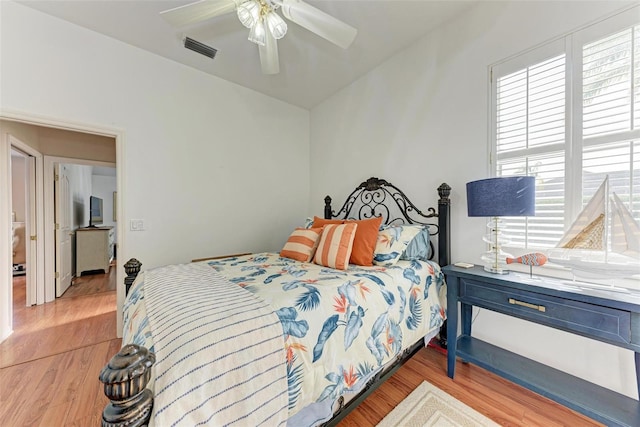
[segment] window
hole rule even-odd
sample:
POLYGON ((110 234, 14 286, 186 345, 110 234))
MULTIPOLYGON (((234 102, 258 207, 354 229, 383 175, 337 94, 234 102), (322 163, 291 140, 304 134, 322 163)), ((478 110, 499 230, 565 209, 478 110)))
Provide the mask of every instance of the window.
POLYGON ((527 175, 536 176, 536 216, 506 218, 506 234, 511 241, 510 246, 533 249, 553 248, 608 174, 610 190, 617 194, 636 220, 640 222, 640 25, 638 7, 618 15, 491 67, 492 113, 492 165, 496 176, 527 175))

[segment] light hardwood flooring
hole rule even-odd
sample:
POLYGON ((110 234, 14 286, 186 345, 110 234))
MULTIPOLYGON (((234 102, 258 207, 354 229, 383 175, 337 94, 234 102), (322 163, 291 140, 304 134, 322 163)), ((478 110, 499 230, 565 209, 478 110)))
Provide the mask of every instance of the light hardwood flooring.
POLYGON ((120 339, 116 338, 116 305, 115 284, 116 268, 112 267, 109 274, 89 275, 75 279, 73 284, 62 297, 50 303, 29 307, 25 307, 25 276, 15 278, 13 286, 14 314, 14 333, 0 344, 0 426, 99 426, 103 408, 108 402, 102 391, 102 385, 98 379, 99 371, 120 348, 120 339))
MULTIPOLYGON (((109 273, 78 278, 64 296, 51 303, 33 307, 24 307, 24 281, 14 283, 14 334, 0 344, 0 426, 99 426, 102 410, 108 402, 102 393, 102 386, 98 379, 99 371, 120 348, 120 339, 116 339, 115 288, 115 267, 109 273)), ((500 424, 506 426, 598 426, 595 422, 564 407, 475 366, 457 362, 455 382, 446 376, 446 357, 435 349, 428 348, 421 350, 391 378, 377 390, 339 425, 346 427, 374 426, 425 379, 500 424)))

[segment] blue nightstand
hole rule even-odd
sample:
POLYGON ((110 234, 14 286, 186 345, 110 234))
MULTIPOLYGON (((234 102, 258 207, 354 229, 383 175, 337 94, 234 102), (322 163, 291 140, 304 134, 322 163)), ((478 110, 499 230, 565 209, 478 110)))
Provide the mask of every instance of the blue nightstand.
POLYGON ((472 337, 471 326, 473 306, 487 309, 629 349, 635 352, 636 377, 640 391, 640 296, 607 290, 582 288, 571 286, 560 280, 538 277, 534 281, 524 274, 514 273, 499 275, 488 273, 478 266, 468 269, 451 266, 443 267, 448 288, 447 338, 448 348, 448 376, 454 378, 456 355, 467 362, 475 364, 610 426, 640 426, 640 402, 618 393, 472 337), (460 303, 461 335, 457 336, 458 324, 458 303, 460 303))

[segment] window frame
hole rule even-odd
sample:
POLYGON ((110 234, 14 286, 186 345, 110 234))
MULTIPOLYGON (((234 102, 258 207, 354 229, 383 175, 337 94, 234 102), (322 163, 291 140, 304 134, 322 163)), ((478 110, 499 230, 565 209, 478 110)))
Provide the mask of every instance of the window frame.
MULTIPOLYGON (((497 176, 498 161, 502 159, 517 158, 525 159, 532 156, 560 151, 564 151, 564 221, 563 228, 565 232, 582 209, 583 177, 583 148, 610 142, 629 140, 640 140, 640 126, 636 123, 637 129, 633 129, 634 124, 632 115, 631 130, 602 136, 591 137, 585 142, 583 137, 582 64, 583 46, 615 33, 640 24, 640 6, 634 6, 617 12, 613 15, 541 44, 489 66, 489 166, 490 176, 497 176), (500 154, 497 153, 497 136, 498 79, 528 67, 532 66, 561 54, 565 54, 565 131, 564 142, 530 148, 519 149, 500 154)), ((543 249, 530 246, 525 232, 525 250, 538 250, 543 249)), ((634 76, 632 63, 631 85, 639 76, 634 76)), ((514 250, 524 250, 520 246, 514 250)))

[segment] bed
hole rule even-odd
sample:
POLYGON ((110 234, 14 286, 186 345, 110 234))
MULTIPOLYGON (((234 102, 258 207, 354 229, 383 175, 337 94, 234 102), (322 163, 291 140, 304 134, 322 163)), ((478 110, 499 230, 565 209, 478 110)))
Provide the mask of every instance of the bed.
POLYGON ((430 207, 424 214, 394 184, 372 177, 358 186, 336 212, 332 209, 330 196, 326 196, 324 217, 315 217, 294 230, 280 253, 248 254, 157 268, 139 273, 140 263, 134 259, 125 264, 127 293, 124 309, 123 348, 99 374, 110 403, 103 412, 103 425, 278 425, 301 426, 334 425, 439 332, 446 318, 446 285, 440 267, 449 263, 449 186, 443 183, 438 189, 438 211, 430 207))

